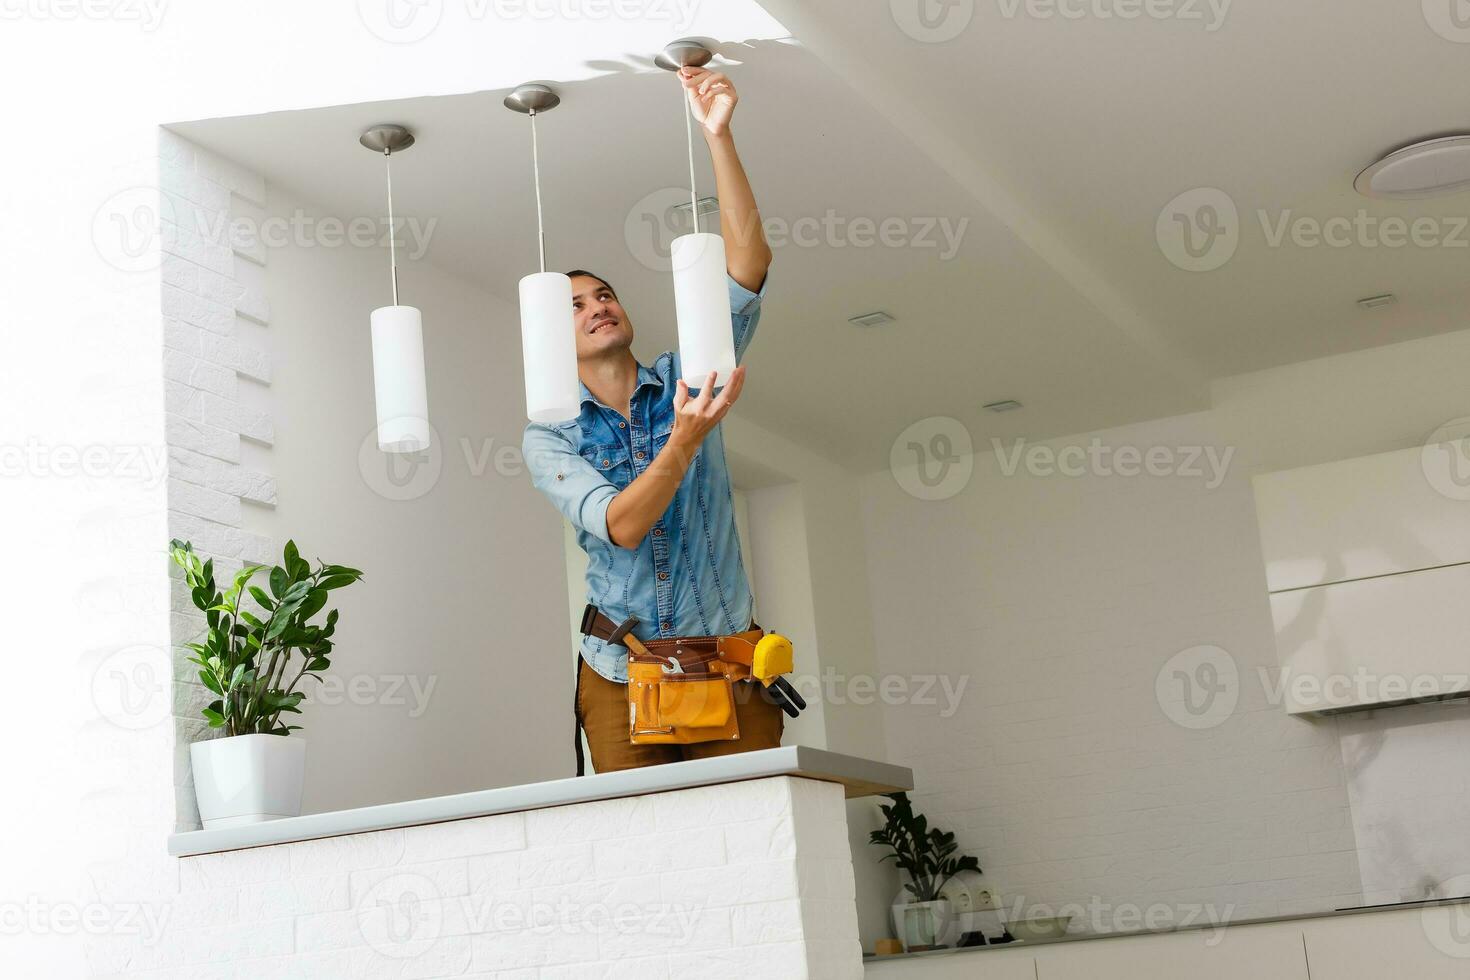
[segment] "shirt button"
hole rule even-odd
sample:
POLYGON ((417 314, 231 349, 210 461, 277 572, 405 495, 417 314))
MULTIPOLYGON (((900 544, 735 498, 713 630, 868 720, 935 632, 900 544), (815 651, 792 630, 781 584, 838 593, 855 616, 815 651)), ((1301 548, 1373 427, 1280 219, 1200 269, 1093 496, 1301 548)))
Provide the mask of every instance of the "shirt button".
POLYGON ((666 621, 660 624, 660 630, 667 631, 671 629, 671 624, 666 621))
POLYGON ((601 465, 605 467, 609 465, 609 461, 608 459, 604 459, 601 461, 601 465))
POLYGON ((624 421, 619 421, 618 424, 619 428, 626 428, 626 422, 624 421))
POLYGON ((662 528, 655 527, 652 532, 654 536, 662 536, 664 532, 662 528))
POLYGON ((645 451, 637 451, 635 455, 640 460, 645 458, 645 451))
POLYGON ((558 473, 557 475, 556 473, 556 478, 559 482, 560 481, 564 479, 564 475, 560 473, 558 473))
POLYGON ((665 572, 659 572, 657 576, 659 580, 667 580, 669 577, 669 573, 665 572))

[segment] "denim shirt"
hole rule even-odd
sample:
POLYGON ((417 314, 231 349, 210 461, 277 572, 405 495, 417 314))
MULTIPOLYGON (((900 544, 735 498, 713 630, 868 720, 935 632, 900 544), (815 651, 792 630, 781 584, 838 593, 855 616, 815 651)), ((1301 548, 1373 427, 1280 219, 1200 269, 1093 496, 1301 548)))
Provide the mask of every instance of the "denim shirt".
MULTIPOLYGON (((526 425, 522 452, 534 484, 572 524, 588 560, 586 579, 588 600, 619 624, 632 614, 640 620, 633 632, 639 639, 731 633, 748 629, 752 616, 752 596, 741 558, 721 425, 713 428, 705 437, 668 507, 634 550, 612 544, 605 517, 612 498, 645 471, 666 444, 674 422, 673 400, 681 370, 678 352, 664 352, 649 367, 639 364, 628 418, 598 401, 583 384, 579 417, 561 423, 526 425)), ((755 294, 727 276, 736 361, 742 359, 756 328, 765 287, 755 294)), ((584 635, 580 652, 593 670, 610 681, 627 683, 626 647, 584 635)))

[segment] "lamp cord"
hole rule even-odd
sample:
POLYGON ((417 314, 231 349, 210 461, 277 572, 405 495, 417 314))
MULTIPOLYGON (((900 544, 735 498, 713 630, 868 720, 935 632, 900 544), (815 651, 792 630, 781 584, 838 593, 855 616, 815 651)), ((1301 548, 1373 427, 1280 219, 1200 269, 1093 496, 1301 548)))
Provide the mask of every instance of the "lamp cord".
POLYGON ((536 124, 536 111, 532 109, 529 113, 531 126, 533 158, 533 175, 537 213, 540 269, 542 273, 546 273, 546 253, 539 171, 539 157, 536 124))
POLYGON ((692 231, 697 234, 700 230, 696 191, 694 156, 692 137, 692 125, 693 115, 692 104, 682 83, 682 76, 680 76, 680 94, 685 108, 686 136, 690 182, 692 231))
POLYGON ((390 247, 390 262, 393 305, 398 306, 398 289, 396 263, 396 248, 392 196, 391 169, 391 150, 385 147, 384 152, 387 181, 388 215, 388 232, 390 247))

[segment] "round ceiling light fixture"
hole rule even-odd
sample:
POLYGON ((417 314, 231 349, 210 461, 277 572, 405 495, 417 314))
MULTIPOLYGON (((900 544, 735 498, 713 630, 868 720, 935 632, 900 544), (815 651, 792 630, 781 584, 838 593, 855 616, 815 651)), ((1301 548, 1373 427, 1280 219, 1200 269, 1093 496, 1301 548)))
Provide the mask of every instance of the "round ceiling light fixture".
POLYGON ((1355 179, 1354 186, 1359 193, 1372 198, 1395 199, 1420 199, 1450 194, 1470 188, 1470 135, 1457 135, 1421 141, 1390 153, 1362 171, 1355 179))

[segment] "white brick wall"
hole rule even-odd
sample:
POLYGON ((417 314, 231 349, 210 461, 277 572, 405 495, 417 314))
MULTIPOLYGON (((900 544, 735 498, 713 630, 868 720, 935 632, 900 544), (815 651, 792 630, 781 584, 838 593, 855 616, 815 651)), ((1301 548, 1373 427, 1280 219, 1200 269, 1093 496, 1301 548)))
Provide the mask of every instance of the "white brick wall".
MULTIPOLYGON (((161 272, 165 427, 168 447, 168 536, 191 541, 199 554, 215 559, 217 581, 224 583, 245 562, 272 562, 278 559, 276 542, 245 530, 245 507, 275 507, 277 490, 272 475, 242 463, 241 440, 251 441, 263 449, 251 458, 267 458, 275 433, 269 414, 251 406, 248 387, 270 385, 270 355, 253 343, 240 322, 263 327, 270 323, 269 304, 260 285, 267 253, 231 232, 233 220, 265 202, 263 179, 168 131, 161 131, 159 181, 164 200, 161 272)), ((187 744, 208 732, 198 710, 211 700, 180 644, 198 638, 204 624, 175 571, 172 626, 176 733, 175 794, 179 829, 199 827, 188 764, 187 744)))
POLYGON ((280 978, 610 978, 856 978, 862 970, 842 786, 808 779, 778 777, 178 859, 177 890, 166 900, 164 933, 152 944, 112 937, 95 944, 97 972, 165 980, 223 977, 280 978))

